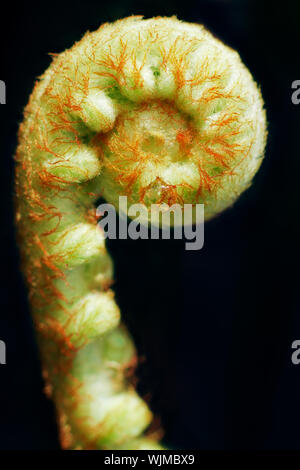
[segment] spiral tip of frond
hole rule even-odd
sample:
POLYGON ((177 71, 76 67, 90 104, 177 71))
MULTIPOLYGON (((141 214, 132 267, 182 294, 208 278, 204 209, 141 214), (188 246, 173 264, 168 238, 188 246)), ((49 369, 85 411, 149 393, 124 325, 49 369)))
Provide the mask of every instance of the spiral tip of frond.
POLYGON ((149 424, 152 416, 146 403, 138 397, 124 371, 137 357, 129 335, 120 325, 120 313, 110 289, 113 277, 111 261, 105 247, 103 234, 96 225, 95 202, 100 195, 118 208, 118 196, 127 196, 129 204, 141 202, 148 207, 152 204, 205 204, 206 220, 230 206, 250 184, 262 161, 266 138, 266 120, 260 91, 236 52, 215 39, 203 26, 183 22, 174 18, 154 18, 145 20, 137 16, 101 26, 97 31, 87 34, 70 49, 53 57, 52 64, 36 84, 25 111, 24 120, 19 129, 19 144, 16 155, 16 215, 24 270, 43 358, 47 393, 53 397, 57 404, 63 447, 84 448, 156 448, 160 446, 150 437, 139 437, 149 424))

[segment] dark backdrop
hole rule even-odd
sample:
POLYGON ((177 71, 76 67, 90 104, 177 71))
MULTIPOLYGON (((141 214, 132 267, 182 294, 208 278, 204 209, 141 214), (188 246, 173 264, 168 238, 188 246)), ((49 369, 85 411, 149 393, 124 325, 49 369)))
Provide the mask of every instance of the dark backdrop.
POLYGON ((234 207, 205 225, 205 246, 200 252, 186 252, 182 241, 110 241, 109 247, 116 262, 116 294, 125 319, 133 334, 140 354, 146 359, 139 368, 139 390, 150 399, 166 431, 166 441, 175 447, 206 449, 274 449, 300 449, 300 367, 291 363, 291 342, 300 338, 299 257, 299 226, 298 215, 300 164, 299 153, 300 107, 291 103, 291 82, 299 78, 300 3, 296 1, 272 2, 257 0, 162 0, 60 1, 53 0, 48 2, 6 2, 6 10, 1 11, 1 49, 0 78, 7 84, 7 105, 1 105, 0 248, 0 338, 7 344, 7 365, 0 365, 0 448, 24 449, 59 448, 52 404, 43 395, 40 368, 25 290, 18 266, 18 252, 15 243, 12 210, 13 178, 13 155, 16 144, 16 132, 35 79, 50 63, 49 52, 60 52, 80 38, 86 30, 94 30, 103 22, 134 14, 142 14, 147 17, 174 14, 184 20, 203 23, 218 37, 237 50, 261 86, 267 109, 269 134, 266 157, 252 187, 239 200, 234 207), (131 279, 136 280, 133 294, 131 279))

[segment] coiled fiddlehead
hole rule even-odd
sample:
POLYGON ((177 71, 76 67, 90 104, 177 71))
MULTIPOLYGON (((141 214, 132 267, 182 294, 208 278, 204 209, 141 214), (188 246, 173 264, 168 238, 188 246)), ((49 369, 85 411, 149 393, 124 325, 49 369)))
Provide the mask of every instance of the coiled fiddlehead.
POLYGON ((156 449, 160 447, 153 436, 143 435, 152 417, 147 405, 137 394, 127 377, 136 362, 136 352, 129 334, 120 323, 120 313, 110 289, 113 273, 112 262, 105 248, 104 237, 96 222, 95 203, 100 195, 118 207, 118 197, 126 194, 129 203, 142 202, 148 206, 152 203, 204 203, 207 220, 232 204, 249 185, 263 158, 266 134, 265 116, 262 99, 255 83, 236 52, 225 46, 201 26, 182 22, 174 18, 156 18, 144 21, 141 17, 131 17, 111 24, 105 24, 97 31, 86 35, 70 49, 54 57, 52 64, 36 84, 25 111, 25 117, 19 131, 19 143, 16 154, 16 215, 23 267, 29 289, 31 305, 41 353, 47 394, 55 401, 60 426, 61 442, 64 448, 156 449))

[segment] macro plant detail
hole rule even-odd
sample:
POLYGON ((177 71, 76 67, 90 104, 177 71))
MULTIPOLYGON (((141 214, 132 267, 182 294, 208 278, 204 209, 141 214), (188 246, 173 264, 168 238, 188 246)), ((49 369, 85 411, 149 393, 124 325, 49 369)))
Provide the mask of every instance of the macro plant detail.
POLYGON ((69 50, 55 56, 49 68, 37 82, 24 113, 24 120, 19 129, 19 143, 16 154, 16 221, 22 260, 42 361, 47 394, 53 398, 57 411, 62 447, 78 449, 159 449, 158 435, 147 431, 152 419, 152 412, 135 390, 132 379, 138 356, 130 335, 120 320, 120 314, 111 286, 113 279, 113 263, 105 247, 104 236, 97 224, 96 204, 100 197, 117 206, 119 196, 127 195, 129 204, 141 202, 148 207, 152 204, 205 204, 205 216, 208 220, 230 206, 250 184, 262 161, 266 138, 266 121, 262 98, 256 84, 236 53, 211 35, 203 26, 182 22, 174 18, 155 18, 146 20, 136 16, 101 26, 97 31, 87 34, 69 50))

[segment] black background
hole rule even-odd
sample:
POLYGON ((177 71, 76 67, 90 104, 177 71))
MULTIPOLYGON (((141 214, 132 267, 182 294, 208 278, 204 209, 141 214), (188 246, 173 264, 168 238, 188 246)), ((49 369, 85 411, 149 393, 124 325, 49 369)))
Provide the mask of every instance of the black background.
POLYGON ((1 12, 1 50, 0 77, 7 85, 7 104, 0 106, 1 127, 0 236, 0 337, 7 345, 7 365, 0 365, 0 449, 59 449, 53 406, 42 393, 43 385, 25 289, 18 265, 19 261, 14 236, 12 195, 13 191, 13 156, 16 145, 16 132, 35 79, 50 63, 49 52, 59 52, 70 46, 88 30, 94 30, 102 23, 133 14, 142 14, 146 17, 175 14, 182 20, 203 23, 217 36, 238 51, 260 85, 265 100, 269 125, 269 134, 266 157, 252 187, 239 200, 234 207, 205 225, 205 246, 200 252, 186 252, 182 241, 110 241, 109 248, 115 261, 116 293, 125 320, 134 336, 140 355, 146 359, 139 367, 139 391, 149 399, 153 410, 161 416, 166 442, 177 448, 210 449, 300 449, 300 367, 291 363, 291 342, 300 338, 299 256, 299 222, 298 218, 300 165, 299 151, 300 107, 291 103, 291 82, 300 78, 299 44, 300 4, 296 1, 272 2, 253 0, 164 0, 58 1, 7 3, 5 12, 1 12))

